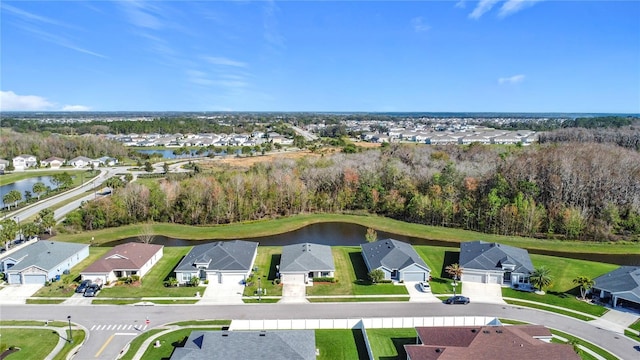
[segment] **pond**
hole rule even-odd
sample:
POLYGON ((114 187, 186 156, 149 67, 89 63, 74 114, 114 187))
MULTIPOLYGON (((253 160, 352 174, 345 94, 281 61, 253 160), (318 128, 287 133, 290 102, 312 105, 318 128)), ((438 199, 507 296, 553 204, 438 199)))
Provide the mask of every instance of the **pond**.
MULTIPOLYGON (((300 229, 276 235, 241 239, 243 240, 260 242, 260 245, 280 246, 307 242, 335 246, 358 246, 365 242, 366 227, 360 225, 348 223, 334 223, 329 222, 309 225, 300 229)), ((626 254, 597 254, 536 250, 528 250, 533 254, 539 254, 624 265, 640 265, 640 255, 626 254)), ((416 245, 425 245, 451 247, 453 251, 460 248, 457 243, 425 239, 378 231, 378 239, 392 238, 416 245)), ((170 238, 162 236, 156 236, 152 243, 168 246, 189 246, 221 240, 220 239, 198 240, 189 240, 170 238)), ((110 247, 125 243, 139 240, 134 237, 106 243, 100 245, 110 247)))
POLYGON ((56 188, 55 184, 51 181, 52 177, 50 176, 36 176, 38 177, 27 178, 29 179, 20 180, 10 184, 0 186, 0 201, 3 208, 9 205, 13 206, 13 203, 9 204, 4 204, 4 201, 2 199, 7 193, 13 190, 16 190, 20 192, 22 196, 22 200, 21 202, 25 200, 25 191, 32 192, 33 198, 37 197, 33 190, 33 185, 41 181, 46 186, 50 187, 52 190, 56 188))

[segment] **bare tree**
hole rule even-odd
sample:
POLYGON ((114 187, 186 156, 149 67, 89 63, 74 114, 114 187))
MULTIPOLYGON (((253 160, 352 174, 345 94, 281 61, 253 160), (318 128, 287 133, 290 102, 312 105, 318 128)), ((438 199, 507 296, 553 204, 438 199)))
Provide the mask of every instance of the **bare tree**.
POLYGON ((152 225, 148 223, 145 223, 141 228, 140 232, 138 236, 138 240, 143 243, 146 244, 150 244, 155 238, 155 236, 152 225))

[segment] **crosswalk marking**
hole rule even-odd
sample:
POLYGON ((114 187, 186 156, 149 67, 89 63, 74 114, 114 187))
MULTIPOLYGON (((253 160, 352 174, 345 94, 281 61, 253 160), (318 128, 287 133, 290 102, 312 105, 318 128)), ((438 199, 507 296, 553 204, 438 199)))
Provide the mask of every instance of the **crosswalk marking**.
POLYGON ((140 325, 124 324, 93 324, 89 330, 92 331, 115 331, 134 330, 143 331, 147 329, 148 325, 144 324, 140 325))

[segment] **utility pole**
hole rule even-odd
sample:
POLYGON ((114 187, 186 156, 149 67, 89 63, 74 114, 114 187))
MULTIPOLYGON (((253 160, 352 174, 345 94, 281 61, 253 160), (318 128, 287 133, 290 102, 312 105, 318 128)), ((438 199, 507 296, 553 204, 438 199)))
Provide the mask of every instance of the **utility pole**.
POLYGON ((72 333, 71 322, 71 315, 67 316, 69 327, 69 337, 68 341, 69 343, 73 343, 72 333))

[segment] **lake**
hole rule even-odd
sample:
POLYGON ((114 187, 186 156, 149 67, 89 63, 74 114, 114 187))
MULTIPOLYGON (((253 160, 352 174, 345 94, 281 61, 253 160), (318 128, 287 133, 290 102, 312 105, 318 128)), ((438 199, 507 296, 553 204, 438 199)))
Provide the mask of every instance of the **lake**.
MULTIPOLYGON (((308 242, 334 246, 358 246, 365 242, 366 227, 360 225, 348 223, 334 223, 329 222, 309 225, 300 229, 277 235, 240 239, 258 242, 262 245, 281 246, 308 242)), ((623 265, 640 265, 640 255, 626 254, 596 254, 538 250, 529 250, 530 253, 555 256, 623 265)), ((449 247, 459 249, 459 244, 450 242, 425 239, 378 231, 378 239, 391 238, 409 243, 413 245, 424 245, 449 247)), ((172 238, 161 236, 156 236, 152 243, 168 246, 188 246, 217 241, 221 239, 195 240, 188 240, 172 238)), ((102 244, 100 245, 111 247, 124 243, 140 240, 134 237, 102 244)))
POLYGON ((21 193, 22 197, 22 201, 21 202, 25 200, 25 191, 30 191, 35 199, 37 194, 33 194, 33 185, 39 182, 43 182, 45 186, 49 186, 52 190, 57 188, 51 181, 52 176, 38 176, 34 177, 18 181, 7 185, 0 186, 0 201, 2 201, 3 208, 9 205, 13 206, 13 203, 9 204, 4 204, 4 200, 3 202, 2 199, 7 193, 13 190, 17 190, 21 193))

